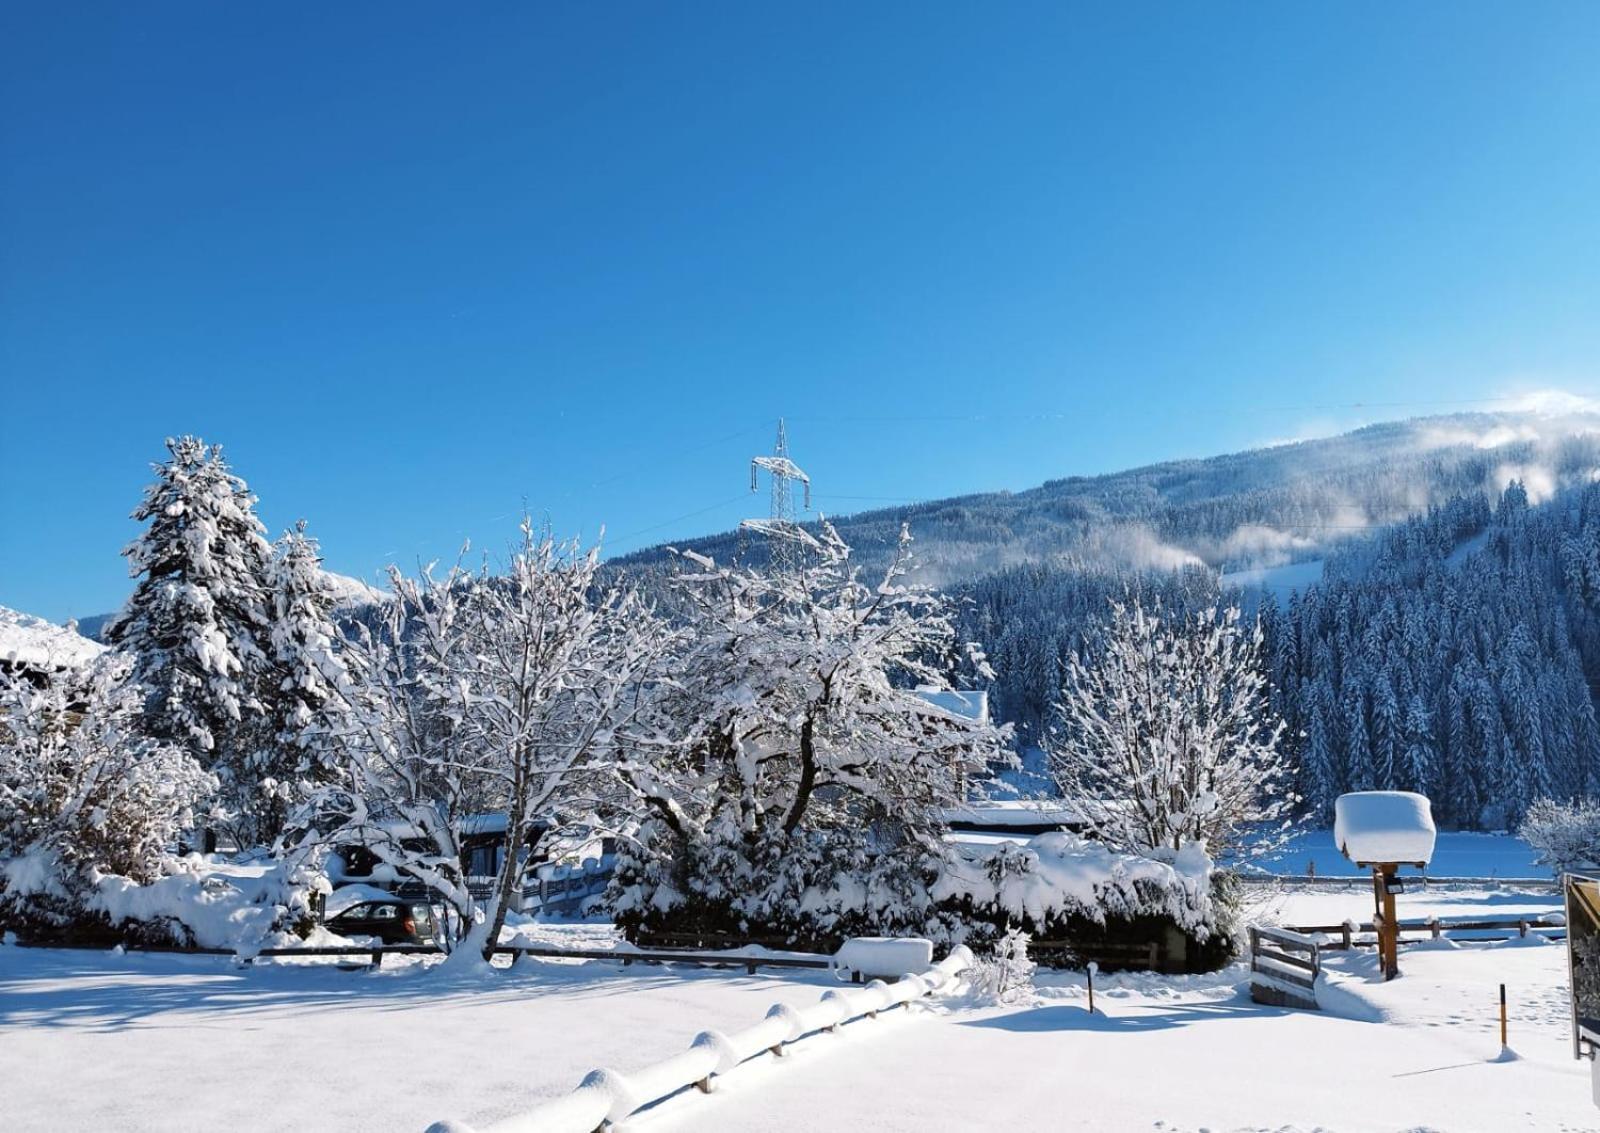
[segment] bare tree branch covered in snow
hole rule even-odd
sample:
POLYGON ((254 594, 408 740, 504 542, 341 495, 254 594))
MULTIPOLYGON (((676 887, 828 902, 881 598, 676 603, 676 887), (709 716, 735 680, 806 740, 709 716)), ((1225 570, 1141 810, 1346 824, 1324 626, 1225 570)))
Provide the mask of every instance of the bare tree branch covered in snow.
POLYGON ((1297 800, 1290 787, 1292 770, 1278 748, 1283 726, 1270 711, 1259 626, 1242 626, 1237 607, 1168 618, 1158 601, 1148 608, 1136 593, 1116 603, 1087 655, 1071 660, 1059 707, 1061 726, 1048 747, 1052 770, 1064 796, 1083 808, 1098 836, 1114 847, 1140 853, 1175 852, 1191 841, 1204 843, 1213 855, 1264 848, 1283 833, 1297 800))
POLYGON ((412 579, 391 568, 392 597, 374 610, 376 624, 358 623, 344 639, 343 654, 349 678, 332 690, 341 702, 340 775, 313 791, 296 823, 309 830, 301 847, 363 845, 393 876, 420 881, 450 906, 457 924, 471 925, 475 910, 462 865, 457 836, 459 821, 472 812, 476 785, 469 774, 472 764, 460 735, 470 694, 459 678, 465 646, 460 626, 464 593, 471 577, 458 566, 437 580, 429 569, 412 579))

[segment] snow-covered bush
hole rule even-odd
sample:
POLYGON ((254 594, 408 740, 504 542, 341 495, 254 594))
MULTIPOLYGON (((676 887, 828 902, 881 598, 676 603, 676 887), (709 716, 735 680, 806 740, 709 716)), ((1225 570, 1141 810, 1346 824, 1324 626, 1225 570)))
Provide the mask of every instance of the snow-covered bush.
POLYGON ((326 889, 326 881, 297 863, 284 861, 248 866, 219 866, 194 856, 166 863, 162 876, 141 884, 115 874, 98 877, 84 901, 87 909, 105 919, 120 935, 209 948, 229 948, 243 956, 252 956, 264 947, 300 945, 316 923, 312 908, 313 893, 326 889))
POLYGON ((1537 800, 1530 805, 1517 833, 1538 852, 1538 863, 1551 867, 1558 874, 1572 870, 1600 868, 1600 802, 1588 799, 1565 803, 1546 798, 1537 800))
POLYGON ((112 654, 88 672, 49 673, 34 683, 17 675, 0 673, 0 916, 27 927, 66 926, 85 914, 99 879, 110 875, 138 885, 156 880, 165 872, 177 834, 194 824, 195 808, 215 791, 215 781, 181 748, 149 738, 141 731, 142 696, 128 686, 128 660, 112 654))
POLYGON ((978 956, 967 975, 973 997, 982 1004, 1007 1005, 1029 1002, 1033 995, 1033 979, 1037 966, 1028 954, 1029 934, 1012 927, 998 938, 991 954, 978 956))
POLYGON ((1291 787, 1292 768, 1278 746, 1283 727, 1269 708, 1260 626, 1243 627, 1238 608, 1168 617, 1158 601, 1148 608, 1137 593, 1112 604, 1112 613, 1086 657, 1071 659, 1059 709, 1062 727, 1049 744, 1051 768, 1063 795, 1082 808, 1098 838, 1118 849, 1141 855, 1197 842, 1223 854, 1260 853, 1281 843, 1298 800, 1291 787))

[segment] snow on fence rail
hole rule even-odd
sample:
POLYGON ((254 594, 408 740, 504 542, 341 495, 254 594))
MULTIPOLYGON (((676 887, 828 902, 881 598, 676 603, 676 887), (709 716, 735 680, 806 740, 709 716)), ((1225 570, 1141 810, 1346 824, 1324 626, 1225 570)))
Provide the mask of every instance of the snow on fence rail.
MULTIPOLYGON (((1397 921, 1397 928, 1403 944, 1405 935, 1427 933, 1431 939, 1437 940, 1455 932, 1498 933, 1491 936, 1473 936, 1464 942, 1487 942, 1528 937, 1531 931, 1550 940, 1565 939, 1566 922, 1563 914, 1553 913, 1543 916, 1511 916, 1470 920, 1438 917, 1397 921)), ((1363 935, 1375 934, 1376 928, 1372 922, 1356 922, 1352 920, 1341 924, 1298 926, 1289 927, 1287 931, 1320 939, 1322 948, 1346 950, 1357 947, 1374 947, 1377 941, 1357 938, 1363 935)))
MULTIPOLYGON (((1510 888, 1555 893, 1560 891, 1560 881, 1550 877, 1466 877, 1421 875, 1407 878, 1405 884, 1425 890, 1432 888, 1510 888)), ((1356 875, 1328 875, 1282 874, 1236 871, 1233 876, 1241 883, 1252 886, 1277 885, 1316 888, 1370 888, 1372 883, 1371 873, 1356 875)))
MULTIPOLYGON (((772 956, 739 952, 679 952, 639 949, 565 949, 523 944, 505 944, 491 949, 494 955, 510 955, 514 964, 522 955, 551 959, 617 961, 626 967, 634 963, 686 964, 701 967, 744 967, 752 976, 758 967, 827 970, 834 965, 831 957, 772 956)), ((369 956, 371 966, 380 966, 384 956, 414 956, 445 955, 445 951, 436 945, 410 945, 392 944, 267 947, 255 951, 176 944, 67 944, 18 942, 19 947, 104 951, 115 947, 131 952, 226 956, 248 963, 257 958, 281 958, 344 956, 369 956)))
POLYGON ((890 985, 878 979, 867 985, 827 991, 815 1005, 798 1009, 784 1003, 774 1005, 760 1022, 731 1033, 705 1031, 696 1036, 686 1051, 629 1074, 603 1068, 590 1072, 570 1094, 542 1103, 528 1111, 479 1130, 458 1121, 441 1121, 430 1126, 426 1133, 593 1133, 693 1086, 706 1093, 714 1089, 714 1079, 767 1051, 781 1057, 788 1045, 821 1031, 835 1031, 841 1025, 914 1001, 949 984, 974 961, 971 951, 959 945, 948 957, 921 974, 908 976, 890 985))

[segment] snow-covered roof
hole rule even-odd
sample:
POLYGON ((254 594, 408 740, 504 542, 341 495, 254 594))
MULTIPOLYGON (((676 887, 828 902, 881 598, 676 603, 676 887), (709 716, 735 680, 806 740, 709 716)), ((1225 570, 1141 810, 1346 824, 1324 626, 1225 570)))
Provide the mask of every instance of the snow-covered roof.
POLYGON ((953 715, 984 723, 989 721, 988 692, 953 690, 947 691, 920 689, 915 694, 925 701, 953 715))
POLYGON ((79 668, 90 663, 103 652, 105 647, 77 633, 75 629, 52 623, 40 618, 0 606, 0 661, 37 669, 79 668))
POLYGON ((947 808, 942 813, 943 821, 985 829, 999 829, 1053 825, 1064 826, 1080 824, 1088 819, 1081 807, 1060 799, 1014 799, 965 804, 947 808))
POLYGON ((1335 800, 1335 844, 1347 858, 1360 865, 1379 863, 1407 863, 1423 866, 1431 859, 1435 843, 1436 831, 1428 798, 1418 793, 1395 791, 1372 791, 1343 794, 1335 800))

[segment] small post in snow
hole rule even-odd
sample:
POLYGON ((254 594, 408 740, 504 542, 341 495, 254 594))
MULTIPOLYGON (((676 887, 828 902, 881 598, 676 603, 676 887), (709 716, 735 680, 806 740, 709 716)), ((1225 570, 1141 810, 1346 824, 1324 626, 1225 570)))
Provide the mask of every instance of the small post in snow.
POLYGON ((1499 987, 1500 1021, 1500 1033, 1502 1053, 1508 1048, 1507 1027, 1506 987, 1502 982, 1499 987))
POLYGON ((1093 984, 1094 976, 1098 969, 1098 964, 1094 961, 1090 961, 1086 968, 1088 995, 1088 1010, 1091 1015, 1094 1013, 1094 989, 1093 984))

